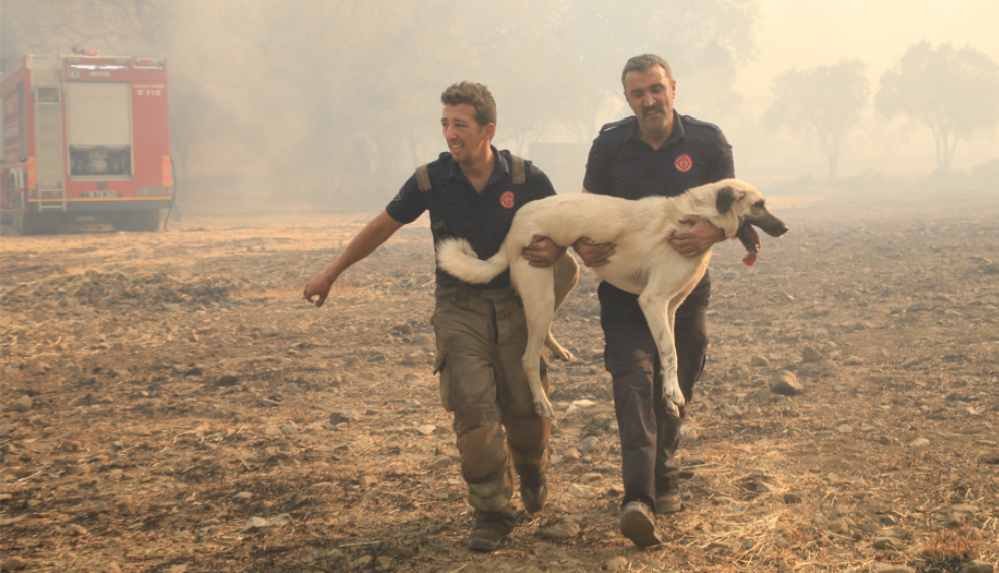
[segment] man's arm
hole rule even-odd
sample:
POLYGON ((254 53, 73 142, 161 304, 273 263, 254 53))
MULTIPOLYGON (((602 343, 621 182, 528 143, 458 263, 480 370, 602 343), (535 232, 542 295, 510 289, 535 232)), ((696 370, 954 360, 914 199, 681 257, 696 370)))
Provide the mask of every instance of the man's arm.
MULTIPOLYGON (((698 256, 703 253, 716 243, 725 240, 724 231, 705 220, 684 220, 683 223, 692 223, 693 225, 690 230, 683 232, 673 232, 668 238, 671 245, 676 251, 685 256, 690 257, 698 256)), ((734 177, 734 164, 732 148, 722 133, 718 131, 718 137, 719 156, 710 165, 705 178, 706 183, 734 177)))
POLYGON ((333 284, 343 272, 355 263, 365 258, 392 236, 403 224, 392 218, 387 212, 383 211, 368 223, 350 242, 342 253, 329 265, 310 279, 304 290, 304 298, 318 307, 323 305, 333 284))

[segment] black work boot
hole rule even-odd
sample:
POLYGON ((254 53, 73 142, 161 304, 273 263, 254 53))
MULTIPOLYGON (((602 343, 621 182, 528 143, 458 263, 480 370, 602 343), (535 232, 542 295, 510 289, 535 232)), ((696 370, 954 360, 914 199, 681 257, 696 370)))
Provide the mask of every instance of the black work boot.
POLYGON ((520 488, 521 500, 527 512, 533 514, 539 512, 544 507, 547 497, 548 490, 544 473, 539 467, 532 467, 523 470, 520 476, 520 488))
POLYGON ((684 505, 677 488, 673 487, 672 489, 657 492, 656 499, 656 513, 661 515, 677 513, 683 510, 684 505))
POLYGON ((655 546, 662 544, 662 540, 657 531, 655 517, 650 508, 644 503, 640 501, 630 501, 624 505, 620 513, 620 529, 622 534, 629 539, 637 546, 643 548, 655 546))
POLYGON ((492 552, 498 548, 511 532, 516 518, 512 512, 506 511, 493 512, 477 511, 475 523, 466 545, 471 550, 481 552, 492 552))

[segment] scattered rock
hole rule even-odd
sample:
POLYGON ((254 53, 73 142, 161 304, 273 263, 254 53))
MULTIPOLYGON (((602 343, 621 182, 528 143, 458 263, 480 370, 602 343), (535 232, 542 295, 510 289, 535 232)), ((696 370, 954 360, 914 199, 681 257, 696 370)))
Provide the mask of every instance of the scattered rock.
POLYGON ((788 370, 784 370, 776 374, 770 384, 770 390, 776 394, 788 396, 794 396, 803 393, 803 387, 794 373, 788 370))
POLYGON ((910 447, 917 448, 921 448, 926 447, 930 445, 930 440, 924 437, 920 437, 915 439, 909 443, 910 447))
POLYGON ((266 518, 254 516, 249 519, 243 529, 253 529, 264 528, 269 526, 269 522, 266 518))
POLYGON ((600 438, 596 436, 588 436, 581 441, 577 450, 583 454, 587 454, 593 450, 598 446, 600 442, 600 438))
POLYGON ((837 427, 837 431, 841 433, 850 433, 853 431, 853 427, 851 425, 847 424, 842 424, 837 427))
POLYGON ((267 518, 258 516, 251 517, 244 526, 244 530, 264 529, 265 528, 283 526, 290 522, 290 515, 286 513, 267 518))
POLYGON ((579 460, 581 457, 581 452, 576 448, 569 448, 563 453, 563 458, 567 460, 579 460))
POLYGON ((0 562, 0 571, 22 571, 28 569, 28 562, 22 558, 18 557, 11 557, 0 562))
POLYGON ((874 549, 885 551, 895 551, 902 548, 902 544, 899 539, 891 537, 876 537, 873 541, 872 545, 874 549))
POLYGON ((571 402, 566 410, 566 415, 569 415, 579 411, 591 408, 598 404, 595 401, 587 399, 574 400, 576 401, 571 402))
POLYGON ((437 427, 431 424, 427 424, 425 425, 421 425, 416 428, 417 432, 425 436, 430 436, 436 431, 437 427))
POLYGON ((349 411, 334 411, 336 412, 331 412, 328 418, 328 422, 330 426, 336 426, 343 423, 348 423, 356 420, 358 416, 355 412, 349 411))
POLYGON ((248 491, 244 491, 237 493, 234 497, 235 499, 241 501, 247 501, 253 498, 253 493, 248 491))
POLYGON ((22 396, 13 403, 12 409, 18 412, 27 412, 32 408, 34 404, 32 398, 29 396, 22 396))
POLYGON ((760 355, 756 355, 752 357, 750 362, 750 366, 755 367, 766 368, 770 367, 770 361, 764 356, 760 355))
POLYGON ((901 565, 880 563, 876 563, 871 568, 871 573, 916 573, 915 570, 909 567, 901 565))
POLYGON ((822 353, 813 347, 809 346, 805 346, 802 350, 802 362, 818 362, 824 359, 822 353))
POLYGON ((614 557, 604 562, 602 567, 604 571, 615 572, 624 571, 628 567, 629 563, 625 557, 620 556, 614 557))
POLYGON ((564 541, 575 537, 579 535, 581 529, 578 523, 568 517, 564 517, 548 525, 540 527, 538 531, 538 536, 548 540, 559 541, 564 541))
POLYGON ((986 454, 981 457, 981 462, 985 464, 992 465, 999 465, 999 452, 991 452, 986 454))
POLYGON ((994 573, 994 568, 992 564, 976 561, 970 561, 962 566, 959 573, 994 573))
POLYGON ((370 567, 374 561, 374 558, 370 555, 364 555, 354 560, 350 563, 353 570, 361 570, 366 569, 370 567))
POLYGON ((239 378, 235 375, 231 374, 226 374, 221 376, 214 381, 213 385, 219 387, 229 387, 234 386, 239 384, 240 382, 239 378))
POLYGON ((785 504, 791 505, 800 503, 802 500, 800 496, 796 494, 792 493, 787 493, 783 495, 783 500, 785 504))

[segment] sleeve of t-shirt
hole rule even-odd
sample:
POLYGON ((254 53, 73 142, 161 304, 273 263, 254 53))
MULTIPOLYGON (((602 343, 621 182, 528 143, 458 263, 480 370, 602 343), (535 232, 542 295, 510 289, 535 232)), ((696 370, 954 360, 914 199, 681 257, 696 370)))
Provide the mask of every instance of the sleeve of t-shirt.
POLYGON ((423 192, 420 191, 414 174, 405 182, 396 196, 386 207, 386 212, 396 221, 403 224, 408 224, 415 220, 428 208, 427 196, 431 191, 423 192))
POLYGON ((610 175, 610 165, 612 158, 604 145, 600 145, 599 136, 592 144, 587 160, 584 178, 583 185, 585 191, 597 194, 611 194, 610 175))
POLYGON ((532 164, 528 173, 529 180, 534 192, 533 194, 535 199, 545 198, 556 194, 554 187, 547 175, 539 168, 532 164))
POLYGON ((718 149, 718 154, 714 161, 711 163, 707 180, 712 182, 735 177, 733 152, 732 147, 725 137, 723 133, 719 130, 717 134, 718 140, 716 144, 718 149))

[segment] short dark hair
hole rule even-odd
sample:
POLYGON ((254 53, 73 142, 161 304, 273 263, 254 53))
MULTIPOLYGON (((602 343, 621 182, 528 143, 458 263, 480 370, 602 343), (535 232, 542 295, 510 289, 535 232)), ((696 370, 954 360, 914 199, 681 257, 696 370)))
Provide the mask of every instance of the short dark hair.
POLYGON ((663 68, 668 78, 673 79, 672 71, 668 62, 663 58, 654 54, 643 54, 629 58, 622 71, 621 80, 623 85, 626 74, 633 71, 642 72, 646 71, 655 66, 659 66, 663 68))
POLYGON ((489 89, 483 84, 472 82, 464 81, 450 85, 441 95, 441 104, 448 105, 470 104, 475 110, 475 120, 479 125, 484 126, 490 123, 496 123, 497 118, 496 103, 489 89))

